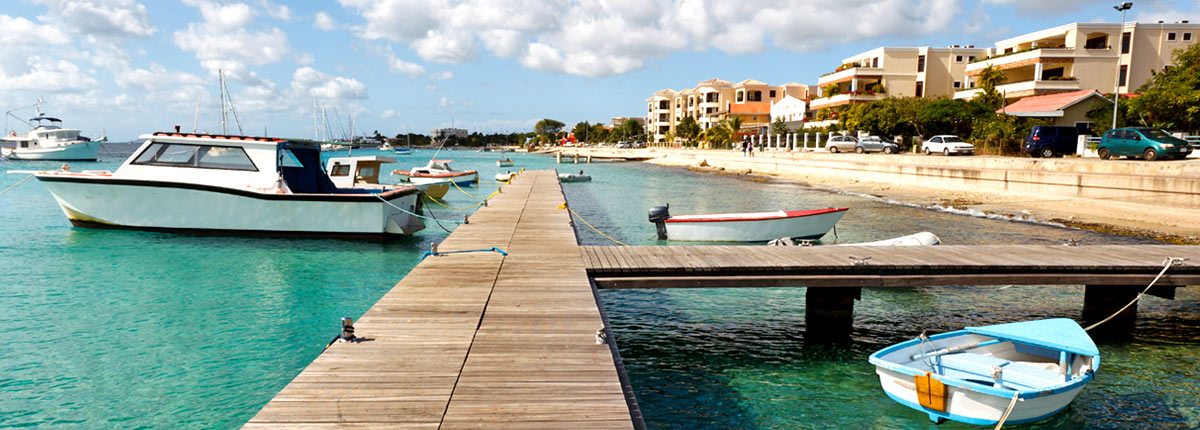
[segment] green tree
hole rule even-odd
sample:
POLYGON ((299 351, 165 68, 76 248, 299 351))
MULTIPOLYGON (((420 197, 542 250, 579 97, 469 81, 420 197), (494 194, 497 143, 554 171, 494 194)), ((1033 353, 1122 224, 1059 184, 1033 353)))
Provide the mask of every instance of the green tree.
MULTIPOLYGON (((1086 114, 1087 118, 1092 122, 1091 130, 1098 135, 1102 135, 1112 128, 1112 123, 1113 105, 1111 101, 1107 102, 1097 100, 1091 106, 1086 114)), ((1117 126, 1119 128, 1133 125, 1134 123, 1130 121, 1131 99, 1127 96, 1122 96, 1118 105, 1117 126)))
POLYGON ((572 129, 570 133, 574 135, 578 142, 585 142, 591 137, 589 136, 591 127, 588 122, 585 121, 577 123, 572 129))
POLYGON ((973 123, 978 119, 996 115, 987 104, 977 100, 968 101, 960 99, 938 98, 929 103, 918 115, 918 119, 928 133, 932 135, 943 134, 952 134, 960 136, 971 136, 973 123))
POLYGON ((684 116, 676 126, 676 135, 689 141, 697 138, 700 134, 701 130, 695 119, 690 116, 684 116))
POLYGON ((835 96, 841 94, 841 89, 840 85, 836 84, 830 84, 822 88, 822 97, 830 97, 835 96))
POLYGON ((1141 95, 1126 102, 1122 101, 1121 106, 1128 104, 1130 113, 1148 126, 1179 131, 1200 132, 1200 44, 1193 44, 1185 50, 1176 50, 1173 54, 1173 66, 1157 73, 1138 90, 1141 95))
POLYGON ((743 124, 743 119, 738 116, 734 116, 721 122, 721 126, 727 129, 728 136, 728 142, 732 145, 741 141, 742 137, 740 130, 743 124))
POLYGON ((1004 105, 1004 95, 998 92, 996 87, 1003 83, 1005 76, 1003 71, 991 65, 981 69, 977 81, 982 91, 976 95, 974 99, 994 109, 998 109, 1004 105))
POLYGON ((783 135, 788 134, 792 132, 785 122, 782 117, 777 117, 771 124, 770 129, 772 134, 779 135, 783 135))
POLYGON ((535 124, 534 131, 541 142, 548 143, 553 141, 556 134, 562 131, 565 125, 564 123, 554 120, 546 118, 535 124))

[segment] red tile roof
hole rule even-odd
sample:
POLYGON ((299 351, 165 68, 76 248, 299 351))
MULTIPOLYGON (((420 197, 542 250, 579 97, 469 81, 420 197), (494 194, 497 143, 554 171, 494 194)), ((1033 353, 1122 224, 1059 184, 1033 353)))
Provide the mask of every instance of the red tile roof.
POLYGON ((1103 97, 1098 91, 1090 89, 1064 93, 1052 94, 1037 96, 1025 97, 1010 105, 1003 107, 995 112, 1018 115, 1024 113, 1039 113, 1060 111, 1095 95, 1103 97))

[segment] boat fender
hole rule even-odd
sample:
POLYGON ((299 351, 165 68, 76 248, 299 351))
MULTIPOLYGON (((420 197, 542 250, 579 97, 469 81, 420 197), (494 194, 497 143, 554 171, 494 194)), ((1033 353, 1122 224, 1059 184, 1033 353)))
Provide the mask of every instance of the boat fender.
POLYGON ((669 204, 666 206, 655 206, 650 208, 648 212, 648 218, 649 222, 654 223, 656 227, 657 235, 659 240, 667 240, 667 233, 665 225, 665 221, 670 217, 669 204))

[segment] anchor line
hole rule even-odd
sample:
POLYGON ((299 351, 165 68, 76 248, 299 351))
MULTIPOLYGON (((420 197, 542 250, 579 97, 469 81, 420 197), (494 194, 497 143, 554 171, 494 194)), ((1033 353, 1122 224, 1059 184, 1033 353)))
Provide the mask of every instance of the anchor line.
POLYGON ((589 223, 581 216, 576 212, 568 205, 565 203, 559 207, 560 209, 564 208, 568 210, 572 214, 577 217, 588 227, 600 235, 620 245, 628 247, 629 245, 625 243, 613 238, 597 229, 589 223))
POLYGON ((8 192, 14 189, 18 186, 27 181, 35 176, 36 175, 30 175, 28 176, 19 181, 13 185, 0 192, 0 195, 3 195, 8 192))
MULTIPOLYGON (((447 229, 441 224, 439 220, 434 217, 427 217, 410 211, 396 205, 384 199, 379 195, 375 196, 384 203, 400 211, 419 218, 423 219, 432 220, 441 228, 448 233, 452 232, 447 229)), ((449 222, 453 222, 460 225, 464 222, 454 221, 447 221, 449 222)), ((432 216, 434 212, 430 211, 430 215, 432 216)))
POLYGON ((462 189, 455 181, 451 180, 451 182, 459 191, 468 196, 473 198, 480 199, 487 199, 491 197, 500 192, 499 189, 491 194, 485 197, 476 196, 469 193, 462 189))
POLYGON ((1149 290, 1167 271, 1171 267, 1175 265, 1182 265, 1188 258, 1168 257, 1164 260, 1164 266, 1157 276, 1150 282, 1148 286, 1126 305, 1111 315, 1104 319, 1084 329, 1085 331, 1089 331, 1105 323, 1114 318, 1139 301, 1149 290))

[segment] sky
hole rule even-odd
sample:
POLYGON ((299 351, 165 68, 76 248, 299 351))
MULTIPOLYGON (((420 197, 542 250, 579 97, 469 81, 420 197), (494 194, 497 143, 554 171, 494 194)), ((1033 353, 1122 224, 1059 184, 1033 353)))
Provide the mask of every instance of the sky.
MULTIPOLYGON (((1069 0, 719 0, 550 0, 347 0, 305 1, 243 0, 3 0, 0 4, 0 109, 17 109, 6 120, 7 127, 23 134, 27 127, 12 116, 28 120, 34 113, 30 106, 42 98, 44 113, 62 118, 66 127, 119 141, 178 126, 187 131, 222 133, 218 75, 223 73, 243 134, 309 138, 368 134, 429 133, 431 129, 453 126, 483 133, 530 131, 536 122, 547 117, 571 125, 583 121, 607 123, 614 116, 646 116, 646 98, 662 88, 684 89, 711 78, 739 81, 750 77, 774 85, 790 82, 814 84, 821 74, 835 70, 843 58, 881 46, 994 45, 995 41, 1072 22, 1119 22, 1121 18, 1108 2, 1069 0)), ((1189 20, 1200 23, 1200 0, 1135 1, 1127 19, 1145 22, 1189 20)), ((231 134, 239 134, 231 114, 227 126, 231 134)))

